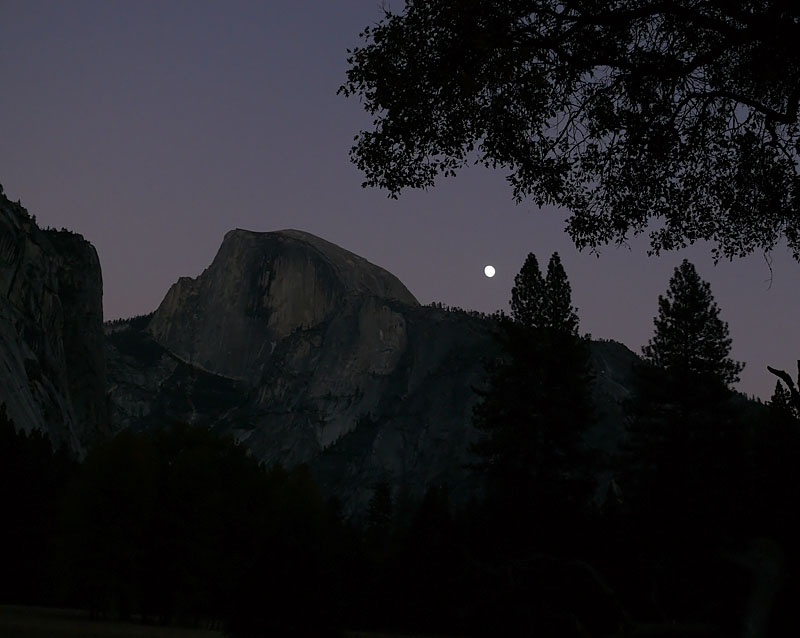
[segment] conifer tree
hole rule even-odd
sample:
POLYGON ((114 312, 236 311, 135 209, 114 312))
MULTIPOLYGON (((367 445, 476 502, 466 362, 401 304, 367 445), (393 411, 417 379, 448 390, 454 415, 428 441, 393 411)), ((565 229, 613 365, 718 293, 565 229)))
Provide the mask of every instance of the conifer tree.
POLYGON ((543 310, 545 295, 545 282, 539 268, 538 261, 533 253, 529 253, 520 271, 515 277, 510 302, 513 320, 520 325, 533 329, 543 327, 543 310))
POLYGON ((787 422, 800 422, 800 412, 792 400, 791 390, 784 387, 781 382, 777 382, 775 389, 769 403, 771 412, 775 420, 787 422))
MULTIPOLYGON (((779 378, 785 385, 785 389, 781 389, 779 393, 776 387, 776 395, 780 397, 779 400, 785 402, 795 416, 800 419, 800 359, 797 362, 797 384, 787 372, 767 366, 768 370, 779 378)), ((777 397, 773 396, 773 400, 777 397)))
POLYGON ((719 310, 711 294, 710 285, 698 276, 695 267, 685 258, 680 266, 676 268, 665 296, 658 296, 659 313, 655 320, 655 335, 643 349, 644 358, 647 362, 676 376, 686 379, 714 381, 728 387, 739 379, 743 364, 729 359, 731 343, 727 324, 719 319, 719 310))
POLYGON ((478 392, 482 399, 474 408, 474 424, 485 436, 472 447, 482 460, 479 466, 486 472, 490 497, 500 502, 508 500, 518 504, 522 498, 532 507, 552 509, 575 509, 584 504, 591 489, 581 435, 592 422, 591 377, 589 362, 588 339, 578 334, 578 317, 571 303, 571 289, 558 255, 551 256, 546 278, 542 277, 535 255, 530 254, 515 280, 511 301, 512 317, 501 315, 498 319, 501 356, 487 366, 487 388, 478 392))
POLYGON ((659 296, 654 336, 643 349, 643 363, 636 368, 633 398, 626 404, 628 437, 623 456, 621 483, 626 500, 635 510, 686 521, 709 520, 732 506, 730 494, 741 459, 739 424, 731 384, 737 380, 744 365, 729 358, 731 343, 726 322, 722 321, 708 283, 702 280, 691 263, 685 260, 675 269, 665 296, 659 296))
POLYGON ((546 294, 543 302, 544 326, 554 334, 562 334, 574 338, 578 337, 579 322, 576 309, 571 305, 571 288, 558 253, 554 253, 549 261, 545 283, 546 294))

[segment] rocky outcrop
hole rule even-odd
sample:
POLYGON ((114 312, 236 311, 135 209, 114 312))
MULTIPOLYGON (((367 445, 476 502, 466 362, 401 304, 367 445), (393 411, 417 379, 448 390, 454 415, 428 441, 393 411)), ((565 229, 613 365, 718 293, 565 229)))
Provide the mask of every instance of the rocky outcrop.
MULTIPOLYGON (((244 379, 253 384, 257 384, 277 345, 297 330, 312 330, 341 311, 343 305, 354 299, 373 298, 392 300, 408 305, 418 305, 411 293, 390 273, 339 247, 307 233, 291 230, 272 233, 257 233, 235 229, 227 234, 212 264, 196 279, 182 278, 171 288, 150 323, 150 331, 158 342, 189 363, 221 375, 244 379)), ((392 323, 392 319, 383 311, 374 317, 365 309, 364 320, 392 323)), ((394 327, 387 325, 386 340, 397 336, 394 327)))
POLYGON ((421 307, 411 293, 390 273, 337 246, 301 231, 260 233, 238 230, 228 233, 212 265, 195 279, 183 278, 173 286, 153 316, 107 326, 107 350, 112 408, 116 427, 150 427, 168 418, 203 422, 234 435, 263 460, 286 463, 310 462, 329 489, 348 492, 354 499, 367 498, 373 482, 388 476, 399 484, 421 485, 459 479, 471 435, 469 426, 473 396, 470 385, 480 381, 482 356, 487 350, 488 330, 482 318, 421 307))
MULTIPOLYGON (((483 358, 494 351, 490 319, 474 313, 422 306, 392 274, 326 241, 299 231, 260 233, 238 230, 229 232, 211 266, 195 279, 183 278, 173 286, 153 316, 107 326, 107 354, 114 427, 158 427, 170 418, 202 423, 231 434, 265 462, 309 463, 323 487, 342 496, 351 511, 365 505, 375 482, 386 479, 413 496, 432 484, 446 484, 463 499, 475 488, 465 465, 470 462, 469 445, 477 437, 470 424, 475 395, 472 388, 483 380, 483 358)), ((613 446, 616 436, 610 423, 620 423, 616 399, 623 395, 633 354, 621 345, 605 341, 594 346, 598 400, 603 406, 604 419, 592 436, 597 446, 613 446)))
POLYGON ((108 423, 102 324, 102 279, 99 261, 94 248, 79 235, 66 231, 41 230, 23 207, 0 194, 0 402, 7 405, 8 414, 19 428, 43 430, 57 444, 67 444, 78 456, 104 437, 108 423))

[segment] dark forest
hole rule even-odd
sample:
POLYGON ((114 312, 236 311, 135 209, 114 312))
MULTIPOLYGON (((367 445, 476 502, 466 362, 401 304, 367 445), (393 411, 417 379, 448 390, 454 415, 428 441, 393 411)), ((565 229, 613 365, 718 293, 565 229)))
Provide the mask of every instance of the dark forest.
POLYGON ((500 354, 485 363, 485 384, 477 391, 474 471, 483 486, 469 503, 451 503, 448 485, 430 485, 422 500, 408 497, 385 481, 375 484, 367 510, 345 518, 337 498, 322 494, 307 467, 264 467, 238 445, 208 428, 172 423, 141 433, 125 431, 95 448, 79 463, 38 433, 17 432, 3 411, 0 417, 4 560, 0 596, 3 603, 81 608, 93 617, 138 620, 145 623, 223 628, 230 636, 337 635, 346 630, 423 632, 440 635, 543 635, 548 636, 707 635, 789 635, 798 629, 791 601, 796 597, 799 519, 796 512, 800 426, 794 381, 784 372, 768 405, 752 401, 729 389, 742 366, 728 358, 731 342, 709 287, 686 260, 677 268, 659 305, 654 334, 636 369, 635 391, 624 404, 627 434, 616 454, 601 454, 583 444, 582 435, 595 417, 586 336, 581 337, 566 275, 555 253, 543 275, 533 254, 516 277, 510 314, 492 317, 500 354))

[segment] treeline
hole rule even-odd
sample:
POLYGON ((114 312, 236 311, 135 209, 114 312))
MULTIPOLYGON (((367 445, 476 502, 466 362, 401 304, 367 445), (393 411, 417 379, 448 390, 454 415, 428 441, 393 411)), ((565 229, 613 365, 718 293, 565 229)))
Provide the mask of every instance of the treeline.
POLYGON ((483 491, 468 503, 451 503, 446 485, 431 486, 420 500, 410 499, 387 482, 377 483, 365 514, 346 520, 336 499, 323 496, 306 468, 264 467, 232 440, 205 428, 174 424, 143 433, 125 432, 92 450, 80 465, 37 433, 16 433, 4 410, 0 414, 0 488, 6 514, 0 532, 6 567, 0 574, 1 602, 75 606, 95 614, 153 623, 221 626, 230 636, 334 636, 342 630, 399 631, 448 635, 526 635, 567 637, 674 636, 788 636, 800 632, 793 602, 799 597, 800 516, 797 505, 800 480, 800 404, 794 380, 784 372, 768 405, 749 402, 731 389, 743 365, 730 359, 730 337, 709 288, 688 261, 679 265, 659 301, 653 337, 644 349, 630 398, 625 401, 626 437, 615 455, 586 447, 584 434, 596 421, 587 336, 581 334, 566 275, 557 254, 551 257, 544 275, 530 254, 512 289, 511 314, 493 317, 500 354, 485 362, 486 374, 475 409, 474 469, 483 479, 483 491))
POLYGON ((55 451, 40 433, 16 432, 3 407, 0 413, 0 478, 5 514, 0 536, 5 568, 0 573, 0 602, 81 608, 94 617, 137 620, 151 624, 215 627, 234 637, 340 635, 343 628, 368 630, 407 629, 450 631, 456 626, 466 632, 475 595, 470 589, 470 531, 475 527, 473 512, 451 508, 445 487, 432 487, 419 502, 393 494, 388 482, 376 485, 367 512, 353 520, 344 520, 338 499, 323 497, 305 466, 288 469, 260 464, 241 445, 206 428, 176 423, 162 429, 140 433, 125 431, 91 451, 79 464, 63 450, 55 451))
POLYGON ((0 448, 4 456, 0 471, 6 515, 1 529, 5 568, 0 574, 0 599, 4 602, 79 607, 97 616, 127 619, 135 615, 147 623, 222 626, 232 635, 322 635, 339 626, 343 614, 340 578, 351 572, 344 567, 344 527, 332 505, 323 501, 305 466, 289 471, 279 467, 264 468, 229 438, 218 436, 206 428, 175 424, 147 434, 124 432, 92 450, 80 465, 61 452, 54 453, 45 437, 17 433, 3 411, 0 423, 0 448), (309 614, 306 606, 314 604, 315 614, 309 614))
POLYGON ((125 318, 118 318, 104 321, 103 323, 104 327, 115 327, 123 325, 127 325, 134 330, 140 330, 145 328, 155 313, 153 312, 137 315, 125 318))
POLYGON ((800 628, 792 603, 800 593, 796 570, 800 553, 800 517, 796 505, 800 490, 800 400, 793 379, 783 371, 769 406, 749 402, 731 389, 744 365, 730 358, 731 339, 709 287, 686 259, 676 268, 665 295, 659 296, 654 334, 635 369, 631 396, 623 403, 626 433, 617 453, 605 455, 584 445, 584 435, 595 420, 587 335, 579 334, 577 313, 571 304, 571 289, 557 254, 552 255, 544 276, 532 254, 514 281, 510 316, 499 317, 497 333, 502 355, 487 363, 487 381, 475 410, 475 425, 484 435, 474 446, 486 481, 485 518, 489 522, 487 540, 475 547, 487 553, 486 564, 504 574, 506 586, 499 585, 496 617, 509 623, 504 630, 518 635, 589 636, 651 635, 758 636, 797 635, 800 628))
POLYGON ((491 315, 480 311, 462 308, 458 306, 451 306, 447 305, 442 302, 433 301, 424 305, 427 307, 442 310, 448 313, 461 315, 473 318, 484 319, 489 319, 491 315))

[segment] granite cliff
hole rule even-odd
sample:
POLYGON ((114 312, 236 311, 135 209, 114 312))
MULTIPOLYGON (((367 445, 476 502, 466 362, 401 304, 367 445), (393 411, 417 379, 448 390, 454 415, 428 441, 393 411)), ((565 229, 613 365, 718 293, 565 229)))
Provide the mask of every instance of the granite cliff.
MULTIPOLYGON (((66 444, 79 456, 118 430, 158 428, 175 419, 205 425, 233 436, 264 462, 308 463, 324 489, 342 496, 350 512, 364 506, 376 481, 388 480, 397 488, 418 495, 430 484, 449 484, 455 498, 467 498, 476 485, 464 465, 470 461, 469 446, 476 436, 471 425, 471 411, 483 376, 482 359, 494 351, 491 319, 476 313, 421 305, 393 274, 329 242, 295 229, 262 234, 239 229, 227 233, 212 264, 198 277, 178 279, 153 314, 102 325, 102 276, 95 249, 77 233, 40 229, 25 209, 0 195, 0 399, 19 428, 44 430, 56 444, 66 444)), ((590 443, 605 450, 614 447, 622 432, 617 400, 627 393, 633 353, 617 343, 593 343, 597 398, 604 418, 590 435, 590 443)))
POLYGON ((27 431, 38 429, 47 433, 56 445, 65 444, 79 456, 106 436, 108 422, 102 320, 102 274, 95 249, 79 235, 66 231, 41 230, 21 204, 10 202, 0 190, 0 403, 6 403, 8 414, 18 427, 27 431))
MULTIPOLYGON (((156 428, 171 418, 205 424, 233 435, 262 460, 288 463, 307 462, 326 489, 343 496, 349 509, 363 507, 376 480, 388 479, 398 488, 418 495, 429 483, 447 483, 463 499, 474 487, 464 466, 470 459, 467 448, 476 435, 471 426, 472 387, 482 382, 482 358, 492 353, 491 321, 479 314, 420 305, 396 277, 352 253, 312 235, 294 230, 266 233, 235 230, 228 233, 211 265, 197 278, 181 278, 170 290, 153 315, 107 325, 106 357, 114 428, 156 428)), ((614 447, 621 426, 616 399, 625 395, 634 354, 619 344, 603 341, 593 345, 598 400, 605 417, 592 434, 592 442, 603 448, 614 447)))
POLYGON ((358 322, 372 324, 362 326, 361 332, 375 341, 361 342, 364 352, 360 353, 376 371, 392 366, 392 356, 403 349, 404 332, 401 319, 383 301, 416 307, 417 301, 396 277, 353 254, 310 234, 292 230, 270 233, 257 233, 235 229, 227 234, 212 264, 196 279, 182 278, 171 287, 148 326, 155 339, 175 354, 198 367, 255 384, 261 382, 264 371, 279 343, 297 331, 312 331, 342 311, 345 306, 358 311, 358 322))

